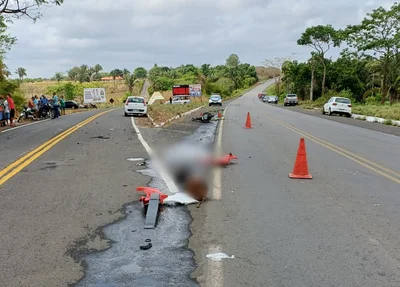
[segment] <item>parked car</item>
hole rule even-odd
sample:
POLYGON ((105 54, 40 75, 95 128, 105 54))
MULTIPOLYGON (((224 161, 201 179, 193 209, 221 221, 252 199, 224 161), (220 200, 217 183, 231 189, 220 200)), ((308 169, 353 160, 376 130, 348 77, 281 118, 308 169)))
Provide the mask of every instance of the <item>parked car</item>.
POLYGON ((284 102, 284 106, 293 105, 298 105, 298 98, 296 94, 287 94, 285 97, 284 102))
POLYGON ((258 94, 258 97, 261 99, 267 95, 265 94, 262 93, 258 94))
POLYGON ((79 104, 75 101, 71 100, 72 101, 65 101, 65 108, 68 109, 77 109, 79 108, 79 104))
POLYGON ((216 105, 222 106, 222 100, 221 96, 217 94, 214 94, 210 96, 209 102, 209 106, 216 105))
POLYGON ((264 102, 268 102, 269 98, 270 97, 265 95, 263 96, 262 96, 261 100, 264 102))
POLYGON ((268 96, 268 98, 267 102, 269 103, 273 103, 277 104, 278 102, 278 97, 276 96, 268 96))
POLYGON ((327 112, 330 116, 331 115, 335 114, 344 115, 348 117, 351 117, 352 113, 352 109, 351 100, 347 98, 339 97, 331 97, 326 104, 325 103, 322 109, 322 114, 326 114, 327 112))
POLYGON ((147 114, 147 107, 145 99, 143 97, 129 96, 126 101, 125 104, 124 110, 125 112, 125 116, 132 115, 139 115, 146 116, 147 114))
POLYGON ((187 104, 191 102, 190 97, 191 96, 175 96, 174 98, 173 96, 172 104, 187 104))

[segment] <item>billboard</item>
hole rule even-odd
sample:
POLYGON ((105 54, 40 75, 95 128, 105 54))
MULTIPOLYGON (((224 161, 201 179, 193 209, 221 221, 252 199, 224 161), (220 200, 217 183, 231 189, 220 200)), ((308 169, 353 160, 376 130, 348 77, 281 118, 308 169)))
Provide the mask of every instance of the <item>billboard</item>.
POLYGON ((174 96, 177 95, 188 95, 190 94, 189 85, 176 85, 178 86, 173 86, 173 87, 172 91, 174 96))
POLYGON ((195 97, 200 97, 202 95, 201 84, 194 84, 189 86, 190 96, 195 97))
POLYGON ((84 91, 84 103, 105 103, 106 101, 106 97, 105 88, 85 88, 84 91))

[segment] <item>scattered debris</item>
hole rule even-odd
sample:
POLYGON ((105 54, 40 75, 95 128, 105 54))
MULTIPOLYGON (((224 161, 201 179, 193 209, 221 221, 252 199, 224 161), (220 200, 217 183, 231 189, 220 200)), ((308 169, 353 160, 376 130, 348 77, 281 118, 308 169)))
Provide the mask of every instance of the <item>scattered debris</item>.
POLYGON ((137 163, 136 166, 146 166, 146 162, 140 162, 142 163, 137 163))
POLYGON ((375 204, 372 206, 377 207, 381 206, 379 205, 381 204, 375 204))
POLYGON ((125 160, 130 161, 134 161, 132 162, 137 161, 144 161, 144 159, 142 158, 128 158, 125 160))
POLYGON ((178 192, 165 198, 163 202, 165 204, 175 204, 177 203, 185 205, 193 204, 198 202, 197 200, 182 192, 178 192))
POLYGON ((148 243, 147 245, 140 246, 140 249, 143 250, 147 250, 151 248, 152 247, 152 243, 148 243))
POLYGON ((151 242, 151 239, 146 239, 145 242, 147 243, 151 242))
POLYGON ((217 253, 207 254, 207 256, 206 257, 214 261, 221 261, 223 259, 234 259, 235 257, 234 255, 230 256, 228 254, 219 252, 217 253))
POLYGON ((198 117, 192 118, 192 121, 201 121, 203 123, 208 123, 213 119, 215 115, 212 114, 208 112, 207 112, 200 114, 200 117, 198 117))
POLYGON ((104 136, 94 136, 96 137, 91 137, 92 139, 96 138, 101 139, 110 139, 110 137, 104 136))

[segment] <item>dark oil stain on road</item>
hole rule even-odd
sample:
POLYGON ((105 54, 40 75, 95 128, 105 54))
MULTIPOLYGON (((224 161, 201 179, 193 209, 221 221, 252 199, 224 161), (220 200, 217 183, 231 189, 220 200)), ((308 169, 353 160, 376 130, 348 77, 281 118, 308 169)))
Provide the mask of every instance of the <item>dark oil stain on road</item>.
MULTIPOLYGON (((124 211, 126 218, 104 228, 104 236, 112 241, 112 247, 102 252, 91 253, 84 256, 86 271, 85 277, 76 286, 94 287, 119 286, 117 287, 146 286, 180 286, 184 287, 199 286, 196 280, 190 278, 190 274, 196 269, 193 251, 188 248, 188 241, 191 235, 189 227, 193 220, 186 206, 165 206, 160 213, 157 224, 156 229, 144 229, 145 218, 143 212, 143 205, 138 202, 126 206, 124 211), (147 250, 140 250, 140 246, 146 245, 146 239, 151 239, 152 247, 147 250)), ((200 126, 194 134, 184 139, 186 141, 193 141, 208 145, 213 144, 217 123, 200 126)), ((147 167, 139 172, 152 178, 149 186, 157 188, 163 191, 168 190, 164 182, 151 166, 151 162, 147 162, 147 167)))

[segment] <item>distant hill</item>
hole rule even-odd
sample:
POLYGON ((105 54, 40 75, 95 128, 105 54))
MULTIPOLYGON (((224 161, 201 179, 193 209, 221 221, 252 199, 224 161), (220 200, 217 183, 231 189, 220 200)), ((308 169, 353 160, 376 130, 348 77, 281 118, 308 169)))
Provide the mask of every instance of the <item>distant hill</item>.
POLYGON ((273 78, 279 75, 279 71, 280 72, 278 68, 269 68, 258 66, 260 67, 256 67, 256 69, 257 75, 259 79, 268 79, 273 78))

